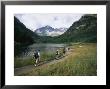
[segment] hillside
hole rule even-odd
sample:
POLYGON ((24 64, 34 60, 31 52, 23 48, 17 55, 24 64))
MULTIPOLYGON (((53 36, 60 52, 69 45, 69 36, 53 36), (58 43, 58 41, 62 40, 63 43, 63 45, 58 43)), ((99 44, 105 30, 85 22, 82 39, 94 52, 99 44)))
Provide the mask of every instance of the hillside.
POLYGON ((25 27, 25 25, 19 21, 15 16, 14 18, 14 43, 15 51, 15 55, 20 54, 18 53, 22 50, 19 50, 23 48, 22 47, 32 44, 35 42, 36 42, 36 40, 38 37, 35 33, 25 27))
POLYGON ((62 42, 81 42, 79 41, 84 42, 97 42, 97 16, 95 15, 85 15, 83 16, 82 16, 80 20, 72 24, 72 26, 70 26, 70 28, 63 34, 58 37, 57 36, 58 40, 60 40, 62 42))
POLYGON ((14 37, 15 37, 14 41, 20 43, 29 45, 27 44, 31 44, 35 42, 36 38, 38 38, 38 36, 33 32, 27 28, 26 28, 24 24, 19 21, 15 16, 14 19, 14 37))

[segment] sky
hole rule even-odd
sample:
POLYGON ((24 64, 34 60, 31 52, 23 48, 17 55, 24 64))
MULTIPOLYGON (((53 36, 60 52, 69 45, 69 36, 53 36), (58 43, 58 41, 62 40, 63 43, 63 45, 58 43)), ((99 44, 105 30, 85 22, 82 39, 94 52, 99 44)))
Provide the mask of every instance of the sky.
POLYGON ((15 14, 15 18, 16 17, 29 29, 33 31, 37 29, 45 26, 48 25, 54 28, 60 28, 64 27, 65 28, 69 28, 74 22, 79 20, 83 14, 79 14, 65 13, 41 13, 43 14, 37 13, 33 13, 29 14, 15 14))

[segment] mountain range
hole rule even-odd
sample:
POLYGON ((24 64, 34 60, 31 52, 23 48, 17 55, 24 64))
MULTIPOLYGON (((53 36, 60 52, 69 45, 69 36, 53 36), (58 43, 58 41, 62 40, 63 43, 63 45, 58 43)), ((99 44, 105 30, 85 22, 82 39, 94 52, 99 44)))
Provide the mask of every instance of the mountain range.
POLYGON ((62 34, 66 31, 67 31, 67 28, 62 28, 64 27, 60 28, 54 28, 48 25, 44 27, 42 27, 40 28, 35 30, 34 32, 40 36, 52 36, 50 37, 58 36, 62 34))

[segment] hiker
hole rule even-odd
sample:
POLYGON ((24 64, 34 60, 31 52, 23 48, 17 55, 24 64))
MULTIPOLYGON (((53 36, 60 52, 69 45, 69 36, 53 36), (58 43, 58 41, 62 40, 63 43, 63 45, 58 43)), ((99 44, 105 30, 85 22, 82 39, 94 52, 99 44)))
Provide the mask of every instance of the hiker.
POLYGON ((64 46, 63 51, 63 56, 66 52, 66 48, 64 46))
POLYGON ((59 51, 58 49, 56 52, 56 59, 58 59, 59 51))
POLYGON ((57 50, 56 53, 56 55, 59 55, 59 50, 57 50))
POLYGON ((35 63, 35 67, 40 60, 40 50, 38 50, 34 52, 34 56, 36 64, 35 63))

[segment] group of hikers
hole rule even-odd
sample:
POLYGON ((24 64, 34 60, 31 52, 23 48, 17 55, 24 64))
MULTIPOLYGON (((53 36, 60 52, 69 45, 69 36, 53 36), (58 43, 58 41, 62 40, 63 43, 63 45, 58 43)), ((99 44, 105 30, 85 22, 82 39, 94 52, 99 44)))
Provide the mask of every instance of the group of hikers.
MULTIPOLYGON (((37 66, 37 65, 40 61, 40 50, 36 50, 33 55, 33 56, 35 60, 35 66, 37 66)), ((69 48, 64 47, 63 50, 63 57, 67 51, 71 49, 68 47, 69 48)), ((60 56, 60 52, 57 48, 56 53, 56 58, 54 59, 58 59, 59 54, 60 56)))

